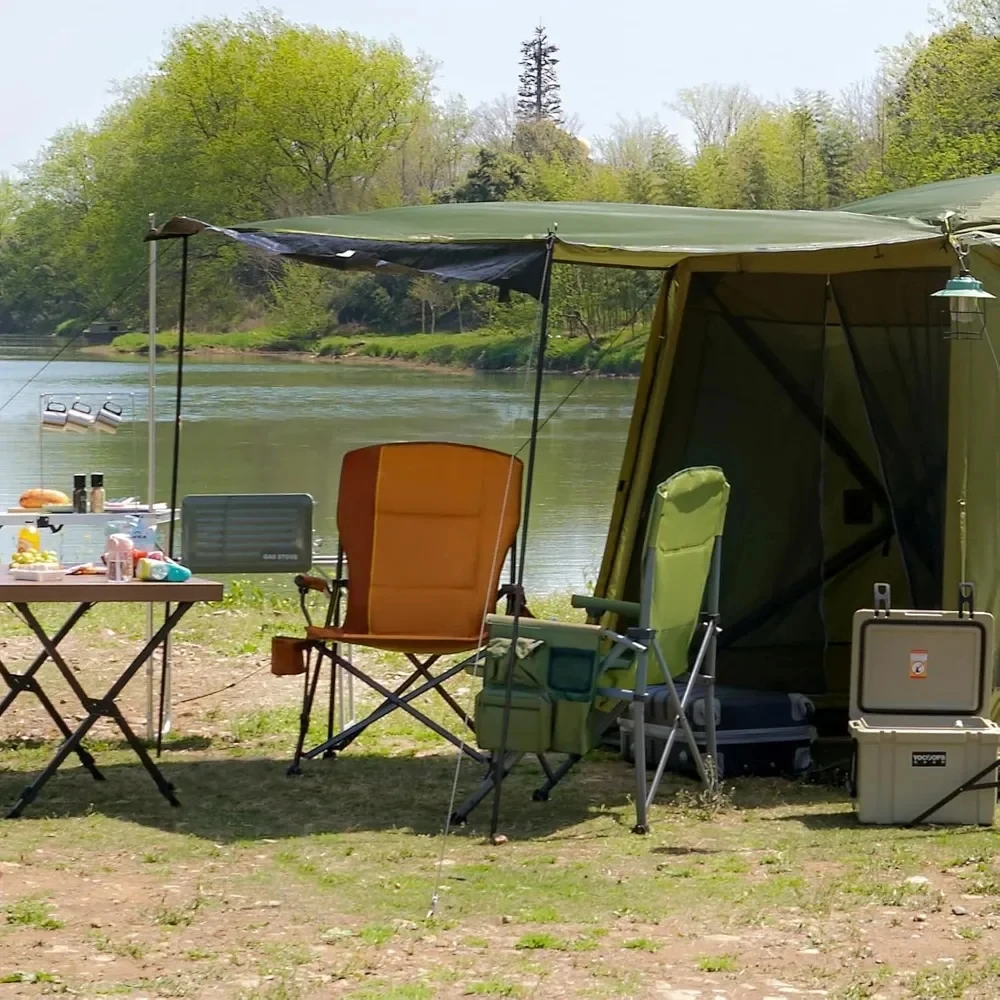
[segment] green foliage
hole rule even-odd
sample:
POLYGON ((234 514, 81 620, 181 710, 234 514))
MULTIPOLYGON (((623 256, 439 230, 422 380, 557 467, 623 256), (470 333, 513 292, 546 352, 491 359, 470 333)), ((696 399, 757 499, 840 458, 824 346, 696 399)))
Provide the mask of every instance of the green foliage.
MULTIPOLYGON (((140 243, 149 210, 161 219, 177 213, 221 221, 352 210, 377 206, 376 181, 392 164, 415 132, 433 122, 426 69, 394 44, 377 43, 346 33, 296 26, 268 13, 238 19, 202 21, 176 31, 155 71, 132 82, 93 128, 73 128, 58 134, 30 167, 21 190, 28 202, 8 234, 10 212, 0 207, 0 324, 48 331, 62 319, 94 312, 133 281, 115 307, 124 318, 141 314, 144 306, 140 243)), ((206 240, 192 243, 191 326, 216 325, 257 316, 271 305, 274 274, 240 248, 206 240)), ((298 285, 289 294, 290 323, 319 326, 316 294, 298 285)), ((165 324, 171 324, 177 264, 167 248, 161 270, 165 324)))
POLYGON ((335 321, 331 308, 334 292, 329 273, 323 269, 296 263, 286 265, 281 276, 273 281, 275 331, 289 350, 305 350, 319 337, 328 332, 335 321))
POLYGON ((484 148, 478 151, 476 164, 469 172, 464 182, 451 192, 440 196, 440 200, 455 202, 490 202, 507 200, 524 195, 529 180, 530 168, 524 158, 509 152, 484 148))
POLYGON ((721 972, 735 972, 738 968, 736 961, 732 956, 726 955, 715 955, 702 957, 698 959, 696 965, 700 971, 712 973, 721 972))
POLYGON ((1000 170, 1000 133, 997 129, 997 89, 1000 85, 1000 37, 976 33, 971 25, 961 23, 931 38, 904 69, 891 98, 893 124, 887 157, 889 171, 894 186, 906 186, 1000 170))
MULTIPOLYGON (((1000 4, 995 0, 947 0, 935 33, 888 50, 879 76, 839 96, 798 91, 791 101, 764 103, 741 85, 700 85, 681 90, 672 108, 688 120, 696 140, 691 153, 655 118, 620 119, 591 151, 563 122, 554 73, 555 51, 541 27, 526 44, 522 102, 501 100, 471 113, 460 98, 434 103, 431 69, 393 44, 291 23, 269 13, 195 22, 174 32, 153 71, 128 83, 96 123, 57 132, 18 181, 0 175, 0 332, 76 333, 97 315, 141 326, 146 308, 140 242, 151 210, 159 221, 178 212, 219 222, 334 213, 432 201, 595 200, 749 209, 824 209, 904 186, 1000 170, 996 93, 1000 90, 1000 4)), ((294 350, 512 367, 528 362, 536 305, 520 296, 502 305, 493 292, 423 278, 327 271, 269 259, 207 236, 191 242, 189 329, 223 335, 191 334, 190 345, 233 350, 294 350), (417 333, 432 337, 459 335, 453 342, 434 339, 407 347, 371 333, 417 333), (461 340, 481 328, 482 339, 461 340)), ((615 339, 627 326, 629 342, 649 326, 658 276, 566 268, 553 276, 553 365, 634 370, 615 339)), ((161 244, 161 326, 176 324, 177 245, 161 244)), ((120 349, 141 350, 141 341, 121 340, 120 349)))
POLYGON ((28 897, 9 904, 5 908, 5 918, 7 924, 44 930, 56 930, 63 927, 63 922, 50 916, 50 904, 33 897, 28 897))

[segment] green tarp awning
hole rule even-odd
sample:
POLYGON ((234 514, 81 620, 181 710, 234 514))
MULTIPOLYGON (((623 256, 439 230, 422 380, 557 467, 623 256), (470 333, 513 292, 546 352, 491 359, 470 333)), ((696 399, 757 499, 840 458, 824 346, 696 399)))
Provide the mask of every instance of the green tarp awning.
POLYGON ((957 214, 956 228, 973 228, 1000 224, 1000 173, 981 176, 938 182, 864 200, 844 207, 844 211, 876 216, 918 220, 936 225, 949 212, 957 214))

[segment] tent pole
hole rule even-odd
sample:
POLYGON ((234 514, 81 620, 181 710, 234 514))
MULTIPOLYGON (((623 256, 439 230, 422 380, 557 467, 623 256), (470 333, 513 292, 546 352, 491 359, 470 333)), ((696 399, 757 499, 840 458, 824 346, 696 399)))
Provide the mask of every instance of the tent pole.
MULTIPOLYGON (((189 236, 183 235, 182 240, 182 257, 178 328, 178 351, 170 498, 171 517, 168 530, 168 557, 173 558, 174 553, 179 465, 181 414, 183 384, 184 342, 186 322, 186 300, 187 292, 189 236)), ((169 695, 169 640, 163 646, 158 727, 157 725, 157 757, 162 753, 163 726, 166 700, 169 695)), ((170 607, 167 603, 165 613, 169 619, 170 607)))
MULTIPOLYGON (((147 491, 150 519, 154 518, 156 442, 155 383, 156 375, 156 348, 155 344, 157 321, 157 241, 151 240, 149 244, 148 332, 148 379, 147 412, 148 432, 147 491)), ((150 658, 146 665, 146 740, 151 743, 154 737, 154 688, 155 666, 154 658, 150 658)), ((154 631, 154 605, 149 604, 146 611, 147 642, 152 638, 154 631)), ((150 232, 155 228, 155 214, 149 213, 148 220, 150 232)))
POLYGON ((500 747, 493 757, 493 797, 490 828, 491 840, 497 835, 502 785, 505 774, 504 764, 509 731, 514 672, 520 617, 524 607, 523 585, 529 522, 540 416, 541 398, 547 342, 552 268, 555 237, 551 232, 547 241, 540 296, 541 307, 539 340, 537 353, 532 416, 525 482, 524 503, 519 557, 517 561, 517 573, 513 599, 513 619, 509 661, 506 666, 505 691, 500 747))

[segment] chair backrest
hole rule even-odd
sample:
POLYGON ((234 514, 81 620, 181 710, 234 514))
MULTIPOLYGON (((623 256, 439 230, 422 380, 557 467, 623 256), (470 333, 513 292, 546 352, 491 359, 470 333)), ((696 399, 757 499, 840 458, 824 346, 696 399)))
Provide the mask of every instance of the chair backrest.
POLYGON ((337 517, 340 542, 347 559, 350 580, 344 629, 351 634, 479 639, 484 611, 493 612, 499 580, 507 552, 515 542, 521 511, 522 461, 506 453, 461 444, 416 442, 378 445, 351 451, 343 459, 337 517))
MULTIPOLYGON (((642 604, 643 620, 656 631, 660 647, 672 675, 682 674, 688 668, 688 651, 698 623, 716 541, 723 533, 730 488, 721 469, 713 467, 699 467, 678 472, 656 488, 647 529, 644 555, 642 604)), ((654 680, 656 664, 650 661, 650 679, 654 680)))
POLYGON ((307 494, 244 494, 240 495, 193 495, 183 498, 181 518, 181 559, 195 573, 242 573, 263 574, 308 572, 313 562, 313 498, 307 494))

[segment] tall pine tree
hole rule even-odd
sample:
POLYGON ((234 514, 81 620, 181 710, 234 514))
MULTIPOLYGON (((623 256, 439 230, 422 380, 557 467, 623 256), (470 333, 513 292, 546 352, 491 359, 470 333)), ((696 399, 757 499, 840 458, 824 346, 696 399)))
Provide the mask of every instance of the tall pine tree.
POLYGON ((519 80, 517 111, 519 119, 525 122, 549 121, 557 125, 563 125, 563 118, 559 85, 555 68, 559 61, 555 56, 559 48, 550 43, 544 26, 540 25, 535 30, 533 37, 522 44, 521 73, 519 80))

